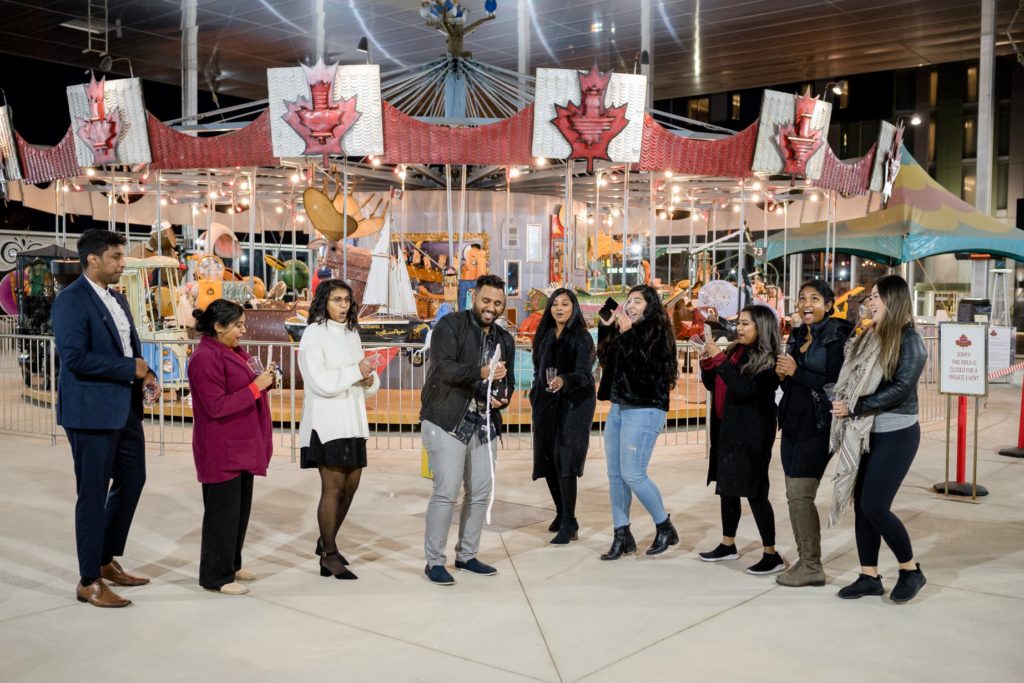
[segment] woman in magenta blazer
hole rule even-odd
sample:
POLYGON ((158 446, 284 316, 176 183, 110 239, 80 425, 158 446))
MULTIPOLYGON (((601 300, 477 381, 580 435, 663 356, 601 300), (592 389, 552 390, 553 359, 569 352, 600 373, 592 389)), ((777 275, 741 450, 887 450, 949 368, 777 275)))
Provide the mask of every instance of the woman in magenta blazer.
POLYGON ((244 594, 249 590, 237 581, 253 580, 252 574, 242 569, 241 554, 251 507, 254 475, 265 476, 272 451, 271 421, 267 391, 275 380, 272 366, 257 375, 249 366, 250 356, 237 345, 245 332, 244 308, 235 303, 219 298, 206 308, 195 310, 196 328, 203 336, 189 360, 188 371, 193 413, 193 450, 198 479, 201 483, 204 503, 199 582, 206 589, 232 595, 244 594))

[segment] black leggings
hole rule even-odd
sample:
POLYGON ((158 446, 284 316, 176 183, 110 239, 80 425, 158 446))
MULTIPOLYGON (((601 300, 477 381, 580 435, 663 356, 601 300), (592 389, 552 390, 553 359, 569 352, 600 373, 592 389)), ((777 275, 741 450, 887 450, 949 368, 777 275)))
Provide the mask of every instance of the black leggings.
POLYGON ((859 467, 854 492, 855 528, 858 553, 861 567, 877 567, 881 540, 884 539, 899 563, 907 563, 913 559, 913 550, 909 536, 903 524, 890 509, 899 488, 910 468, 920 442, 920 425, 916 425, 892 432, 872 433, 870 439, 870 451, 863 454, 859 467))
POLYGON ((545 478, 558 516, 567 519, 575 519, 575 514, 577 494, 577 479, 576 475, 562 476, 557 475, 557 467, 552 464, 548 468, 545 478))
MULTIPOLYGON (((766 492, 759 496, 747 498, 757 526, 764 547, 775 546, 775 522, 773 509, 766 492)), ((720 495, 723 536, 730 537, 735 537, 741 515, 741 504, 740 497, 720 495)))

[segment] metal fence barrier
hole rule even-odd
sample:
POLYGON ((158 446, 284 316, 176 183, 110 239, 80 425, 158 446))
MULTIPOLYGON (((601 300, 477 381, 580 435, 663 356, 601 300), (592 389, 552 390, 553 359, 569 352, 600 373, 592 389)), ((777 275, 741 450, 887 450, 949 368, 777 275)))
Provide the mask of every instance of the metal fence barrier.
MULTIPOLYGON (((55 440, 60 433, 55 419, 57 362, 53 337, 20 335, 4 332, 0 334, 0 431, 43 436, 55 440)), ((382 390, 366 400, 371 432, 369 448, 380 452, 420 448, 419 428, 420 390, 424 383, 429 363, 420 344, 365 344, 368 359, 380 370, 382 390)), ((189 445, 192 439, 191 400, 188 391, 187 364, 197 340, 145 342, 144 354, 165 387, 156 404, 146 412, 144 423, 147 440, 163 453, 165 445, 189 445)), ((275 454, 297 459, 299 448, 298 432, 302 414, 301 376, 298 370, 297 344, 281 342, 245 343, 245 349, 265 362, 274 361, 282 371, 281 386, 270 391, 275 454)), ((657 443, 670 446, 704 446, 708 445, 708 394, 699 380, 696 352, 688 342, 676 344, 680 373, 672 394, 667 424, 657 443)), ((503 412, 506 429, 502 440, 504 448, 530 450, 532 446, 528 392, 534 374, 528 345, 517 345, 515 363, 516 388, 511 403, 503 412)), ((923 337, 930 357, 918 385, 921 422, 928 423, 945 419, 945 402, 938 394, 938 337, 923 337)), ((590 438, 592 448, 603 448, 603 429, 610 405, 599 401, 590 438)))

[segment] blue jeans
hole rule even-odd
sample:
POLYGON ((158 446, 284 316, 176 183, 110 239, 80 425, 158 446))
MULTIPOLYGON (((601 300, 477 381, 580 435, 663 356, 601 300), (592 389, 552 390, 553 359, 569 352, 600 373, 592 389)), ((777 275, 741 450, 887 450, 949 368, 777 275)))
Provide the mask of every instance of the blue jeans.
POLYGON ((656 523, 663 523, 668 517, 658 488, 647 475, 647 469, 655 442, 665 422, 666 412, 656 408, 629 407, 613 404, 605 424, 605 448, 610 497, 614 527, 618 528, 630 524, 629 513, 633 493, 639 499, 656 523))

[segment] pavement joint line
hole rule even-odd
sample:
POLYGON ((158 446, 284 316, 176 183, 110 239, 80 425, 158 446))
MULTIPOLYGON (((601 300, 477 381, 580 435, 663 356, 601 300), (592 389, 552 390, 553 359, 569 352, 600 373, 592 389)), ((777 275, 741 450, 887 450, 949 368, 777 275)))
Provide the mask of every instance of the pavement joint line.
POLYGON ((576 680, 582 681, 615 665, 632 658, 641 653, 659 644, 691 630, 761 597, 779 588, 777 584, 763 591, 689 625, 672 633, 662 637, 634 651, 619 658, 600 668, 588 673, 576 680))
POLYGON ((354 625, 305 610, 275 601, 270 598, 254 595, 250 592, 250 599, 275 607, 320 620, 336 626, 340 626, 404 644, 419 649, 442 655, 487 668, 521 677, 525 679, 549 683, 544 679, 538 678, 521 672, 515 671, 450 652, 364 627, 354 625))

